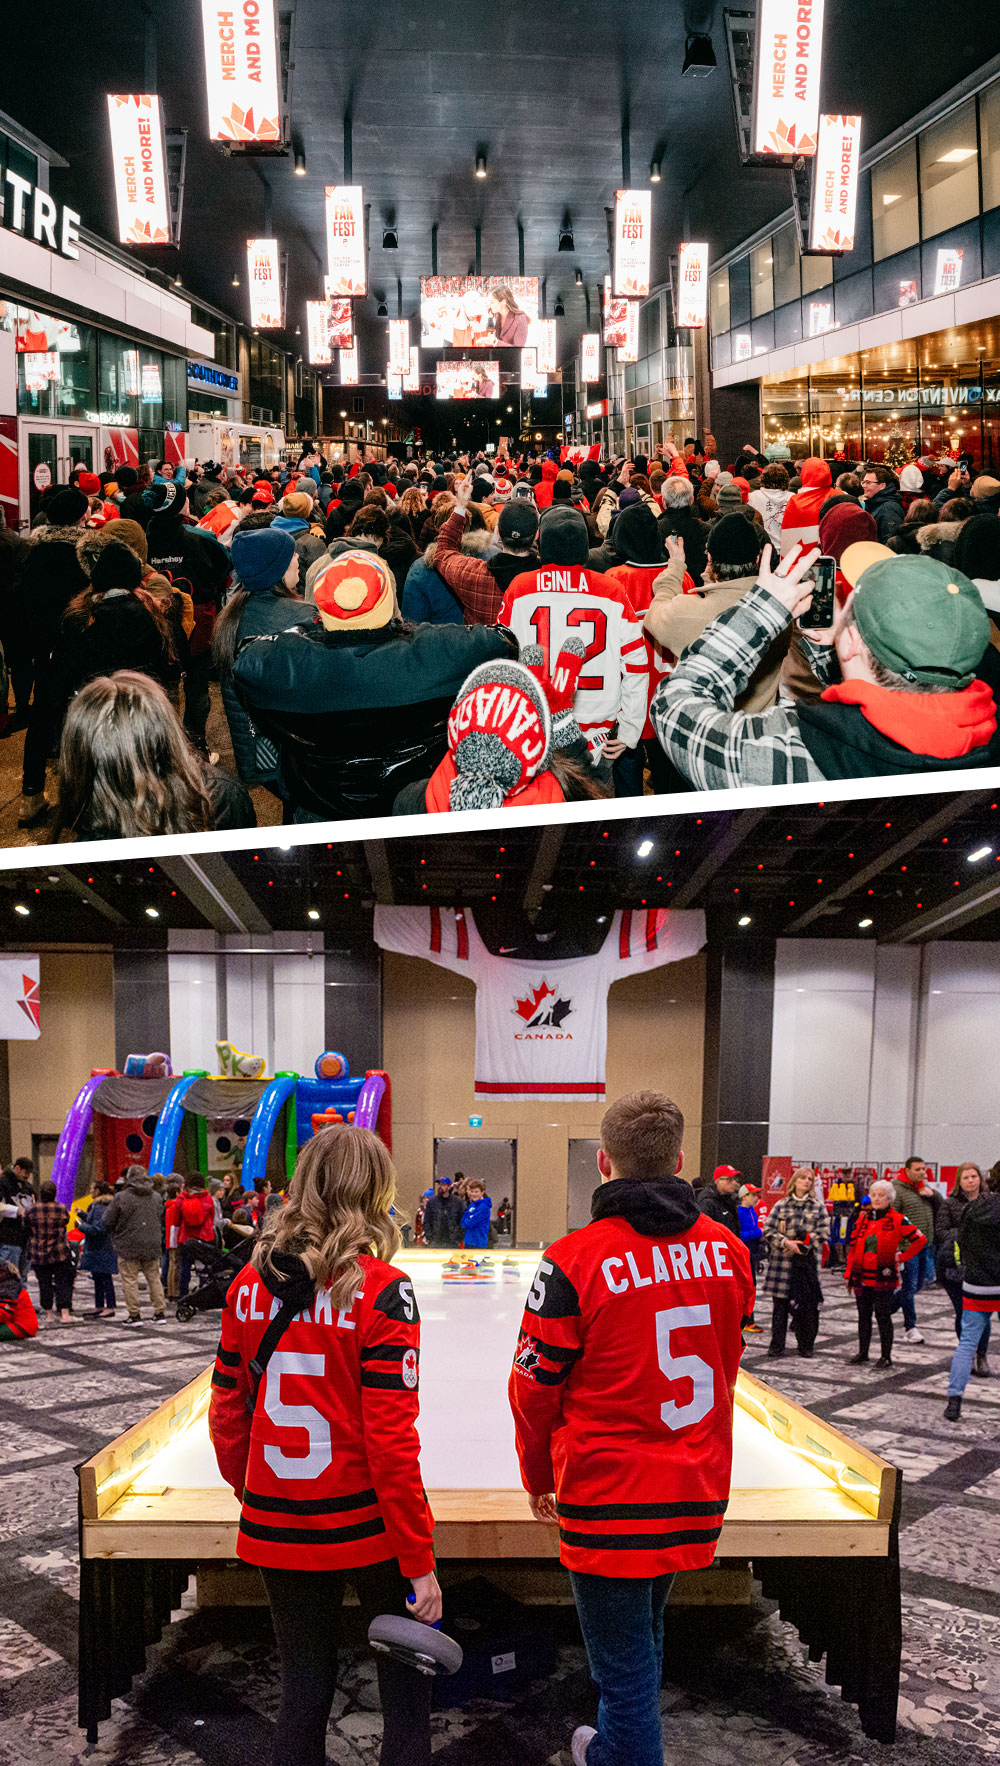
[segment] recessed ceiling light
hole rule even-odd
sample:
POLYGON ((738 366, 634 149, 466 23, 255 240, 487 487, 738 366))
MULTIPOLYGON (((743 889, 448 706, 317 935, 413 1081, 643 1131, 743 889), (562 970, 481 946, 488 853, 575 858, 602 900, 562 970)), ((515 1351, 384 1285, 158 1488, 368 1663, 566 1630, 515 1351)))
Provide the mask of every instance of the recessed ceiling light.
POLYGON ((637 849, 637 856, 641 858, 647 857, 653 850, 653 842, 649 838, 642 841, 637 849))
POLYGON ((975 156, 977 151, 976 147, 955 147, 939 157, 935 163, 944 164, 955 164, 962 163, 975 156))
POLYGON ((159 918, 159 911, 157 908, 150 906, 145 909, 146 915, 151 918, 159 918))
POLYGON ((315 908, 310 908, 308 911, 308 918, 312 921, 318 921, 320 918, 319 910, 315 908))
POLYGON ((887 207, 901 199, 900 193, 889 193, 883 195, 883 206, 887 207))
POLYGON ((738 923, 739 927, 745 927, 751 925, 751 916, 747 915, 744 915, 739 918, 738 923))
POLYGON ((992 845, 984 845, 967 855, 967 862, 972 863, 979 861, 988 856, 994 851, 992 845))
POLYGON ((25 917, 29 916, 30 910, 26 905, 19 903, 15 904, 14 911, 19 915, 25 917))
POLYGON ((873 922, 871 918, 863 918, 858 923, 859 929, 866 929, 872 926, 873 922))

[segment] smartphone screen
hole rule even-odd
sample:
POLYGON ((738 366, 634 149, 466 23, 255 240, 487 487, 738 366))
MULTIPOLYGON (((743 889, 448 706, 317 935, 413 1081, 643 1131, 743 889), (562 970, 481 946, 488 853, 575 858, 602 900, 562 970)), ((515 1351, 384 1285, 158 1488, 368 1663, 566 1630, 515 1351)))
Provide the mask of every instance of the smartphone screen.
POLYGON ((828 556, 821 556, 815 562, 813 569, 813 591, 811 607, 799 622, 806 630, 829 628, 833 624, 835 604, 836 559, 828 556))

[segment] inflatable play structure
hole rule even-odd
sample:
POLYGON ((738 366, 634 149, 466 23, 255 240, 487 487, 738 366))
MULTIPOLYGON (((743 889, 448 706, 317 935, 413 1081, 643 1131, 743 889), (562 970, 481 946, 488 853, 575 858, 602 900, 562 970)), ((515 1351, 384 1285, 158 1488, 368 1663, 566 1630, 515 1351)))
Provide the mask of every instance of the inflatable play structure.
POLYGON ((262 1058, 244 1054, 228 1042, 217 1045, 221 1072, 214 1076, 200 1069, 175 1076, 166 1055, 129 1056, 123 1074, 109 1069, 94 1070, 72 1102, 58 1143, 51 1172, 59 1200, 71 1208, 76 1198, 80 1161, 88 1134, 93 1138, 93 1177, 115 1183, 123 1167, 135 1163, 154 1173, 200 1172, 207 1177, 238 1170, 244 1190, 265 1175, 282 1188, 291 1175, 300 1149, 321 1127, 344 1121, 374 1130, 391 1150, 391 1087, 388 1073, 371 1069, 363 1077, 351 1076, 348 1060, 339 1051, 325 1050, 315 1061, 313 1078, 286 1071, 266 1077, 262 1058))

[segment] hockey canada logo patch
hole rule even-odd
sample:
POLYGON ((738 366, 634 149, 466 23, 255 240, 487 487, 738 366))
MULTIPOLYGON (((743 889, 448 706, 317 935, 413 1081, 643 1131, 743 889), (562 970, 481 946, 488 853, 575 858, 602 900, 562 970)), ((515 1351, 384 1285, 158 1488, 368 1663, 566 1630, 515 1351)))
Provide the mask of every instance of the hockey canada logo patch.
POLYGON ((418 1361, 416 1349, 408 1349, 402 1360, 402 1374, 404 1385, 409 1389, 416 1389, 418 1381, 418 1361))
POLYGON ((540 1359, 533 1340, 530 1336, 522 1333, 519 1338, 515 1361, 516 1368, 523 1373, 530 1374, 539 1363, 540 1359))
POLYGON ((573 1011, 572 1002, 568 999, 558 997, 556 991, 543 979, 541 983, 531 988, 525 998, 515 998, 514 1011, 526 1025, 526 1030, 515 1032, 515 1040, 542 1039, 572 1039, 572 1032, 561 1028, 573 1011))

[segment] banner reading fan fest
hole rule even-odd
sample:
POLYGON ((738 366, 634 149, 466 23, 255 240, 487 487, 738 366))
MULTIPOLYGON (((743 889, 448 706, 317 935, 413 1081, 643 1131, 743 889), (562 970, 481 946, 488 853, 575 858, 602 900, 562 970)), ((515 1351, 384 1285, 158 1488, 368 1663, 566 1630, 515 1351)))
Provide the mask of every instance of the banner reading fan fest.
POLYGON ((216 0, 202 0, 206 78, 210 139, 235 144, 279 144, 282 138, 274 5, 272 0, 237 0, 237 4, 218 4, 216 0))
POLYGON ((784 159, 815 155, 817 146, 824 9, 824 0, 759 0, 758 8, 751 149, 754 155, 784 159))
POLYGON ((128 244, 157 245, 170 243, 169 212, 159 97, 148 94, 107 96, 118 217, 119 241, 128 244))
POLYGON ((613 293, 616 297, 643 298, 649 294, 650 274, 651 196, 649 191, 617 190, 616 195, 615 218, 614 281, 613 293))
POLYGON ((247 244, 250 321, 252 326, 261 329, 279 329, 282 324, 279 257, 277 240, 273 239, 250 239, 247 244))
POLYGON ((328 296, 344 297, 365 296, 367 289, 363 189, 358 186, 331 186, 325 192, 328 264, 328 274, 325 285, 328 296))

